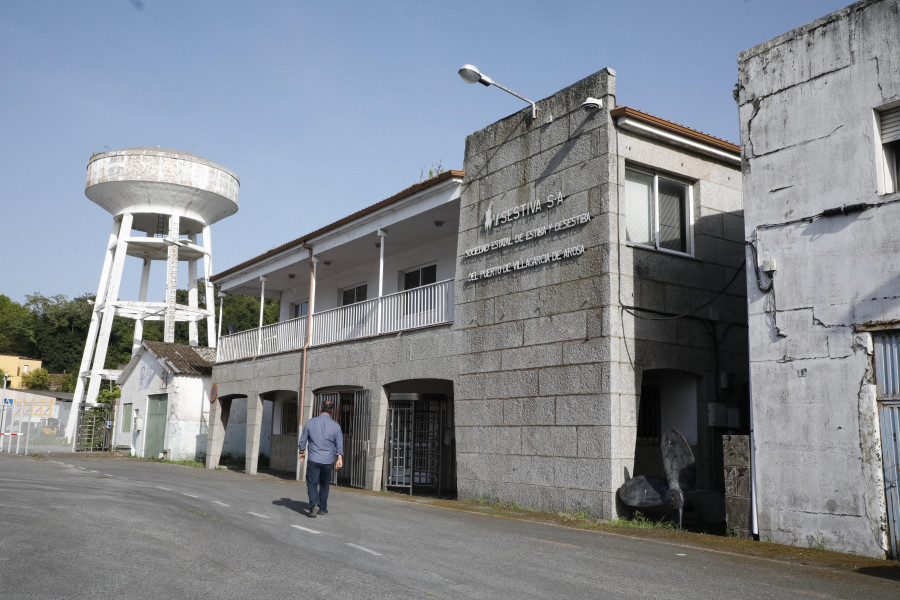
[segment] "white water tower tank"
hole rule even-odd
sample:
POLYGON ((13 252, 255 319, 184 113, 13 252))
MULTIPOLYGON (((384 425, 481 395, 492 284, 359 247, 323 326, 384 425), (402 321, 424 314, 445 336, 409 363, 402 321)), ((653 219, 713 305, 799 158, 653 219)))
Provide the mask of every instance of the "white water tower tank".
POLYGON ((82 402, 95 403, 102 379, 116 379, 120 372, 104 368, 114 316, 123 316, 135 320, 134 353, 141 347, 144 321, 164 320, 164 342, 174 342, 175 322, 188 322, 191 346, 198 345, 198 321, 207 319, 208 346, 215 347, 213 288, 208 279, 212 274, 210 225, 238 211, 239 179, 232 171, 203 158, 186 152, 157 148, 130 148, 93 155, 87 166, 86 196, 113 215, 113 225, 107 246, 73 403, 76 408, 82 402), (142 268, 139 298, 130 300, 118 298, 127 255, 141 259, 142 268), (151 264, 155 261, 165 261, 165 302, 147 301, 151 264), (188 305, 176 304, 179 261, 188 263, 188 305), (206 308, 200 308, 198 302, 197 267, 202 259, 206 308))

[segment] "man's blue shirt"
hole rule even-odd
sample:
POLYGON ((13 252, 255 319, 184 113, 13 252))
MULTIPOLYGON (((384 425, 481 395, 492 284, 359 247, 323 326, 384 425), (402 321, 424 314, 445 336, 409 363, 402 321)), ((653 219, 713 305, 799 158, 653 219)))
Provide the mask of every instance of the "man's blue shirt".
POLYGON ((336 455, 343 455, 343 435, 340 425, 332 419, 328 413, 322 413, 317 417, 310 419, 304 427, 298 445, 299 450, 304 450, 308 446, 307 459, 316 463, 330 464, 335 462, 336 455))

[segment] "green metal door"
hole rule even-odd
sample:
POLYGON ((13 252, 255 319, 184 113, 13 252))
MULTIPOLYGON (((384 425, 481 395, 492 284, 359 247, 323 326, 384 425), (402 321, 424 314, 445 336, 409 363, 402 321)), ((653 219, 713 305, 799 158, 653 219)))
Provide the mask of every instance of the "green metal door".
POLYGON ((167 394, 148 395, 148 404, 146 424, 144 451, 144 458, 158 458, 162 453, 164 449, 167 411, 167 394))

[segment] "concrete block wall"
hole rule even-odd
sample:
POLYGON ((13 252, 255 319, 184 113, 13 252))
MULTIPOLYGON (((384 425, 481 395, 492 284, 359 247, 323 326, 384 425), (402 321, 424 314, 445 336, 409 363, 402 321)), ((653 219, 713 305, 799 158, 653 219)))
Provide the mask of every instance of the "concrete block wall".
MULTIPOLYGON (((613 198, 613 212, 625 213, 619 202, 625 193, 626 167, 648 170, 692 184, 693 256, 670 254, 627 244, 623 213, 618 234, 622 259, 609 266, 612 287, 624 306, 639 307, 636 311, 613 312, 610 332, 623 338, 620 367, 623 379, 633 372, 635 394, 639 393, 643 371, 670 370, 691 374, 698 378, 698 396, 696 405, 697 439, 693 446, 698 462, 698 488, 722 491, 721 455, 717 449, 722 430, 709 428, 707 404, 717 401, 740 410, 744 420, 735 430, 748 431, 749 419, 745 389, 748 383, 746 293, 743 232, 741 173, 737 166, 696 154, 620 129, 614 146, 618 154, 618 192, 613 198), (689 318, 661 318, 667 315, 685 315, 689 318), (722 388, 722 376, 728 383, 722 388)), ((637 398, 623 397, 629 411, 637 411, 637 398)), ((654 446, 653 459, 659 460, 654 446)))
MULTIPOLYGON (((900 1, 868 0, 856 3, 742 53, 739 58, 741 132, 744 158, 745 239, 755 244, 760 260, 776 260, 777 269, 772 290, 767 292, 768 278, 762 274, 763 291, 757 285, 754 269, 747 270, 759 531, 760 538, 784 543, 823 545, 830 549, 882 557, 886 550, 884 490, 874 385, 871 326, 900 328, 900 297, 896 284, 900 245, 895 229, 900 216, 899 193, 879 194, 877 168, 879 157, 876 110, 900 100, 900 1), (823 210, 861 203, 869 206, 866 211, 823 217, 823 210)), ((747 251, 748 266, 755 256, 747 251)))
POLYGON ((552 511, 585 510, 598 517, 614 515, 617 461, 627 460, 633 448, 618 448, 614 428, 633 420, 633 414, 622 416, 617 398, 616 345, 604 337, 604 307, 610 303, 609 282, 602 276, 603 246, 610 239, 608 212, 611 122, 607 110, 614 102, 615 74, 605 69, 538 103, 537 120, 528 108, 467 137, 457 270, 455 329, 459 335, 459 375, 455 401, 459 495, 471 498, 484 497, 552 511), (561 231, 468 257, 465 251, 584 214, 590 215, 590 221, 561 231), (485 230, 486 212, 499 213, 562 194, 563 202, 485 230), (581 245, 585 249, 580 255, 494 275, 486 270, 581 245), (592 113, 579 107, 589 95, 604 100, 604 107, 592 113))
POLYGON ((744 539, 752 539, 752 501, 751 497, 752 487, 751 461, 750 450, 750 438, 746 435, 725 435, 723 439, 723 462, 725 486, 726 524, 731 534, 744 539))

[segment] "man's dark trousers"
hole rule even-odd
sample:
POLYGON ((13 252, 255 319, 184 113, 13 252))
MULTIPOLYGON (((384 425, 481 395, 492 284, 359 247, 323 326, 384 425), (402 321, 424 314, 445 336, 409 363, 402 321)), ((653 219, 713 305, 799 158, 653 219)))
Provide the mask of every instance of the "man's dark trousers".
POLYGON ((334 464, 325 464, 312 461, 307 461, 306 481, 310 506, 319 506, 320 512, 327 512, 327 501, 334 464))

